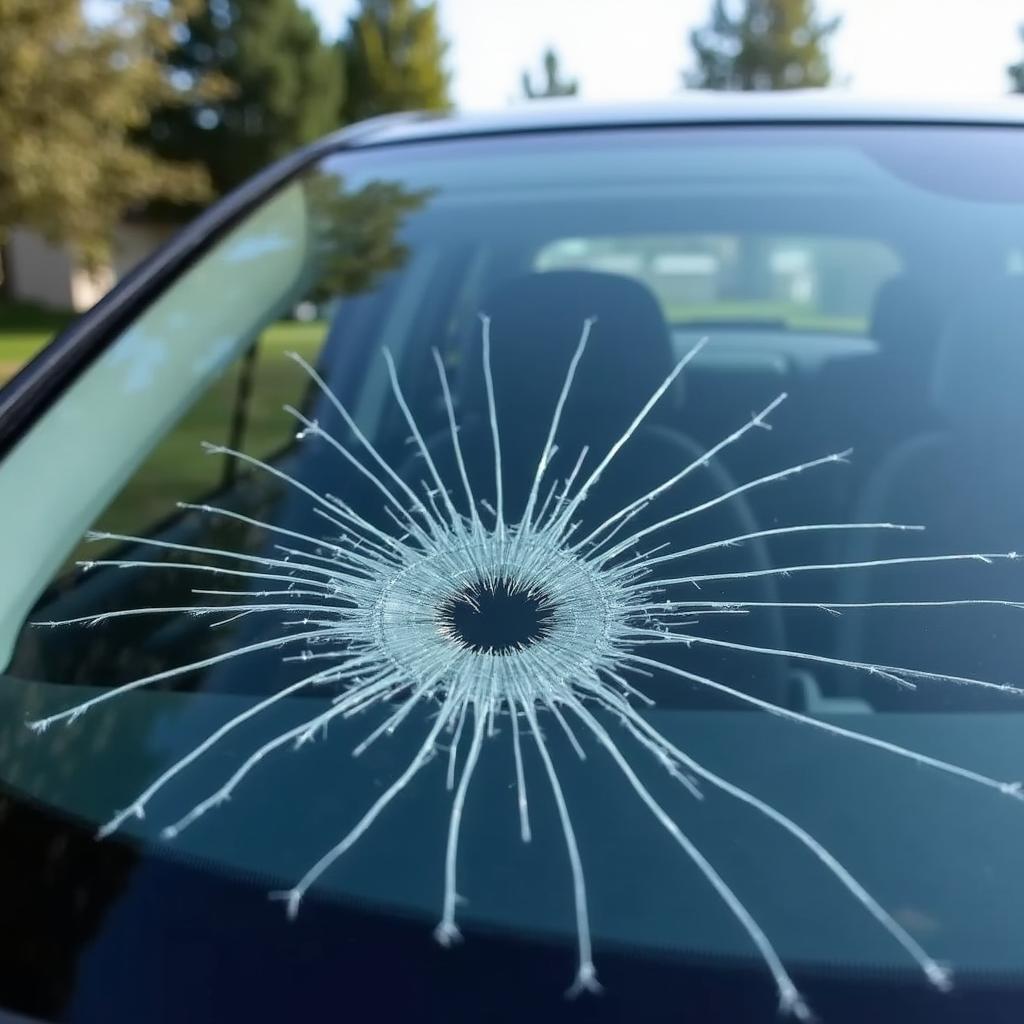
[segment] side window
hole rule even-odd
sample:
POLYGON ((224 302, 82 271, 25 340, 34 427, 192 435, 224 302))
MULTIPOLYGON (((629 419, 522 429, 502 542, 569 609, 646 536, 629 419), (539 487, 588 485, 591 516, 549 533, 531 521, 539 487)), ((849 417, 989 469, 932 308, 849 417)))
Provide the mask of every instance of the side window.
MULTIPOLYGON (((266 460, 292 442, 296 423, 282 412, 283 405, 301 406, 309 379, 288 354, 294 352, 314 363, 326 331, 326 321, 318 319, 285 319, 267 326, 247 349, 233 359, 195 402, 173 430, 161 440, 98 519, 96 530, 139 535, 174 513, 177 502, 195 502, 232 485, 245 466, 223 454, 203 454, 202 443, 223 445, 266 460)), ((100 549, 94 543, 87 548, 92 555, 100 549)), ((82 556, 80 547, 69 561, 82 556)))
MULTIPOLYGON (((0 593, 0 663, 6 662, 21 622, 45 585, 72 558, 87 528, 136 532, 175 509, 173 502, 202 495, 226 470, 223 458, 204 458, 197 445, 203 438, 227 444, 232 426, 240 376, 253 342, 306 292, 315 247, 310 235, 309 202, 301 182, 279 192, 196 262, 90 365, 45 413, 5 460, 0 478, 0 505, 5 506, 5 529, 0 537, 0 560, 5 572, 5 586, 0 593)), ((268 346, 268 334, 255 353, 268 346)))
MULTIPOLYGON (((280 464, 290 452, 298 426, 281 406, 304 406, 311 379, 291 354, 316 364, 330 322, 360 318, 361 303, 389 274, 401 280, 410 253, 403 236, 405 218, 425 205, 431 194, 375 178, 351 180, 320 166, 279 190, 205 251, 120 333, 43 413, 4 461, 0 477, 0 505, 6 508, 0 550, 6 585, 0 589, 0 666, 8 662, 16 643, 33 648, 32 630, 18 630, 50 580, 57 598, 73 603, 108 599, 100 579, 122 581, 126 573, 68 573, 75 561, 149 561, 146 553, 130 551, 128 537, 151 537, 157 550, 168 542, 221 549, 254 543, 255 520, 266 520, 284 488, 283 480, 227 454, 225 448, 280 464), (219 522, 200 537, 199 513, 185 514, 179 504, 230 505, 236 518, 219 522)), ((380 329, 397 352, 413 321, 380 329)), ((187 600, 189 590, 175 596, 163 582, 153 581, 157 604, 187 600)), ((73 669, 62 665, 46 672, 67 679, 73 669)))

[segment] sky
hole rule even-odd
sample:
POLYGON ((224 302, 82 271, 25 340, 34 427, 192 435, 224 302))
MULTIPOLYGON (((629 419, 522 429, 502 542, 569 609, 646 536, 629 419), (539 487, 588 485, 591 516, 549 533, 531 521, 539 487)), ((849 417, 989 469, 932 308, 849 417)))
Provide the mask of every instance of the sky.
MULTIPOLYGON (((449 53, 453 99, 465 110, 498 109, 521 99, 520 75, 525 68, 538 68, 544 48, 552 44, 559 52, 565 72, 580 79, 582 98, 601 101, 667 98, 680 90, 680 71, 692 60, 687 32, 705 21, 711 0, 438 0, 442 25, 451 46, 449 53)), ((824 14, 843 13, 844 20, 832 48, 834 67, 844 89, 857 94, 891 98, 986 99, 1007 92, 1006 65, 1024 56, 1016 26, 1024 22, 1024 0, 820 0, 818 7, 824 14)), ((327 34, 335 36, 356 5, 353 0, 302 0, 320 19, 327 34)))

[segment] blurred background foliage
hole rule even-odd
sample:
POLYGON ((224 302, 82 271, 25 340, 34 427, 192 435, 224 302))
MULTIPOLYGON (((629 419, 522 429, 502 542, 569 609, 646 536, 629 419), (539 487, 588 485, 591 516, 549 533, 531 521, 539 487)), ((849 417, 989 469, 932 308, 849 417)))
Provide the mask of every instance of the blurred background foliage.
POLYGON ((84 0, 0 0, 0 245, 15 226, 33 227, 51 241, 71 243, 78 255, 95 262, 106 257, 114 227, 126 216, 155 208, 182 221, 277 158, 353 120, 394 110, 448 108, 448 78, 434 4, 417 4, 410 0, 363 0, 344 40, 325 41, 313 16, 295 0, 108 0, 89 18, 84 0))
POLYGON ((167 53, 166 74, 177 87, 193 94, 192 102, 163 104, 156 108, 137 140, 164 159, 197 163, 207 169, 215 194, 223 194, 274 160, 335 128, 343 89, 343 69, 330 49, 321 41, 319 26, 311 14, 292 0, 211 0, 200 4, 184 25, 180 41, 167 53), (194 96, 195 83, 213 76, 229 85, 218 97, 194 96))
POLYGON ((225 83, 214 77, 197 76, 185 87, 172 79, 167 61, 176 37, 202 0, 177 0, 164 4, 121 0, 115 16, 98 24, 86 19, 80 0, 0 0, 0 243, 6 230, 19 224, 34 227, 50 239, 72 241, 83 258, 93 262, 105 256, 111 228, 126 210, 160 196, 179 201, 204 201, 213 197, 208 173, 201 162, 165 161, 136 139, 158 105, 190 106, 221 89, 225 83))
POLYGON ((738 8, 722 0, 714 0, 709 24, 689 34, 697 69, 684 75, 685 83, 694 88, 729 90, 771 90, 826 87, 833 80, 827 48, 828 40, 840 26, 841 18, 820 19, 814 0, 748 0, 738 8))
POLYGON ((521 80, 522 87, 525 98, 534 99, 575 96, 578 92, 579 84, 577 79, 564 76, 561 68, 559 54, 549 46, 542 56, 543 80, 539 84, 535 83, 530 71, 524 71, 521 80))
MULTIPOLYGON (((124 223, 158 223, 162 234, 149 239, 148 246, 273 160, 341 126, 366 117, 412 109, 444 111, 451 108, 449 47, 441 29, 437 0, 359 0, 333 39, 300 0, 0 0, 0 383, 68 319, 70 311, 40 309, 13 292, 5 248, 17 231, 30 231, 68 253, 71 263, 89 270, 110 265, 116 232, 124 223)), ((841 18, 823 13, 821 0, 707 0, 706 21, 687 35, 680 24, 682 80, 690 89, 769 90, 828 86, 834 80, 829 48, 841 29, 841 18)), ((577 96, 581 82, 563 70, 558 50, 549 46, 539 55, 539 70, 523 70, 518 98, 530 100, 577 96)), ((336 271, 348 281, 359 276, 363 255, 379 250, 369 226, 347 250, 338 252, 336 271)), ((375 224, 403 212, 380 193, 342 197, 375 224)), ((1024 36, 1021 60, 1007 67, 1010 90, 1024 93, 1024 36)), ((118 265, 88 295, 85 305, 114 281, 118 265)))
POLYGON ((344 72, 344 83, 339 113, 345 123, 404 110, 446 110, 450 108, 449 90, 450 76, 445 67, 447 44, 441 37, 436 3, 421 5, 412 0, 362 0, 357 14, 348 21, 347 31, 333 51, 344 72))
MULTIPOLYGON (((116 229, 126 220, 178 225, 277 158, 352 121, 373 115, 412 109, 448 109, 448 75, 435 4, 401 0, 362 0, 341 40, 325 39, 315 18, 295 0, 33 0, 0 0, 0 384, 70 318, 70 311, 41 309, 14 296, 4 247, 16 230, 25 229, 69 250, 72 260, 90 270, 110 259, 116 229)), ((356 251, 338 256, 352 276, 356 251)), ((360 199, 360 210, 384 208, 370 196, 360 199)))

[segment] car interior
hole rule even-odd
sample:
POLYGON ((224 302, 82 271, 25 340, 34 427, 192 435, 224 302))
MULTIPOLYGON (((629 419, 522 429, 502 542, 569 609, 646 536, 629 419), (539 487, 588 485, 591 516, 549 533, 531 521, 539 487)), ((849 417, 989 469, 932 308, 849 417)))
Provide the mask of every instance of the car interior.
MULTIPOLYGON (((481 359, 481 311, 491 317, 498 418, 507 441, 504 466, 509 514, 522 507, 562 382, 588 316, 597 319, 563 418, 550 479, 565 479, 584 445, 594 454, 606 451, 697 338, 709 342, 642 425, 581 509, 580 534, 716 445, 784 391, 788 398, 771 416, 771 430, 753 430, 643 511, 635 526, 676 513, 775 472, 852 448, 844 460, 746 490, 651 537, 670 551, 798 524, 905 523, 927 525, 925 533, 843 530, 758 538, 684 560, 687 573, 748 572, 789 565, 834 565, 907 555, 1012 550, 1016 523, 1003 520, 1022 496, 1021 462, 987 455, 1021 419, 1019 329, 1024 308, 1024 274, 1008 273, 1013 239, 984 232, 951 240, 956 221, 929 223, 929 208, 897 210, 889 196, 873 202, 854 189, 844 202, 829 196, 682 198, 668 206, 662 194, 609 205, 583 189, 577 202, 541 196, 524 216, 521 197, 510 195, 482 213, 473 202, 429 201, 401 229, 409 260, 368 287, 321 303, 326 319, 317 367, 403 478, 421 488, 425 470, 389 390, 380 349, 394 352, 403 389, 431 452, 458 502, 453 451, 431 350, 439 349, 449 376, 470 472, 479 496, 493 502, 493 469, 481 359), (870 245, 881 253, 847 321, 813 326, 727 304, 711 317, 702 303, 665 302, 643 275, 594 268, 583 258, 552 266, 544 254, 567 239, 641 239, 656 254, 678 245, 680 234, 724 233, 742 248, 778 237, 870 245)), ((756 647, 1010 679, 1023 642, 1006 638, 1013 609, 982 607, 957 610, 976 627, 971 642, 915 609, 765 609, 702 619, 700 629, 756 647), (1000 645, 984 642, 997 629, 1000 645)), ((793 707, 838 711, 1004 707, 1005 699, 960 688, 924 687, 910 693, 864 673, 792 658, 666 644, 659 657, 793 707)), ((937 589, 956 597, 1010 597, 1013 568, 966 562, 906 569, 826 569, 705 583, 693 597, 812 604, 920 601, 937 589)), ((149 580, 109 572, 59 580, 42 601, 48 616, 83 614, 79 609, 189 600, 193 580, 149 580)), ((26 677, 77 680, 139 671, 108 626, 110 644, 66 639, 57 653, 24 636, 12 668, 26 677)), ((318 536, 324 528, 301 495, 245 467, 205 499, 318 536)), ((374 492, 324 444, 287 444, 272 461, 312 488, 339 496, 370 518, 383 514, 374 492)), ((175 510, 155 531, 158 536, 212 546, 274 544, 257 531, 175 510)), ((184 618, 143 627, 154 664, 162 664, 187 636, 196 651, 215 649, 224 639, 195 620, 184 618)), ((203 688, 270 690, 286 668, 267 655, 259 671, 223 666, 203 679, 203 688)), ((728 706, 679 679, 644 682, 661 706, 697 708, 728 706)), ((310 385, 303 411, 340 439, 352 440, 330 403, 310 385)), ((239 387, 232 422, 244 421, 247 392, 239 387)), ((261 627, 245 620, 236 627, 242 639, 261 627)))

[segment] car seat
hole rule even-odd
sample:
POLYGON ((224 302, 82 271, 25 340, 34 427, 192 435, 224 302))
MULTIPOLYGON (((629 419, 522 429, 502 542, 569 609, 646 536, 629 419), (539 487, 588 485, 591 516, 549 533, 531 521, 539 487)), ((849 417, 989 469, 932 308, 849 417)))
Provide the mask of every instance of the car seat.
MULTIPOLYGON (((564 409, 556 441, 558 449, 544 480, 565 479, 584 445, 590 449, 582 474, 595 466, 670 372, 675 362, 668 328, 657 302, 646 287, 621 275, 581 271, 555 271, 524 275, 501 283, 482 304, 491 319, 492 366, 498 424, 501 431, 505 514, 512 523, 522 516, 560 391, 587 317, 597 317, 564 409)), ((678 428, 685 412, 678 380, 608 467, 577 515, 581 537, 612 513, 704 455, 706 449, 678 428)), ((460 440, 476 498, 495 502, 493 455, 481 354, 480 323, 466 324, 465 344, 453 374, 460 440)), ((648 654, 776 700, 784 699, 786 669, 781 660, 761 658, 743 665, 743 658, 706 647, 684 648, 677 644, 646 649, 648 654)), ((758 530, 746 500, 740 497, 646 537, 646 547, 685 548, 758 530)), ((653 522, 736 487, 727 473, 712 461, 654 502, 631 526, 653 522)), ((727 616, 707 618, 695 629, 763 646, 781 646, 783 625, 778 610, 762 609, 727 622, 727 616)), ((755 542, 659 566, 665 577, 694 572, 767 568, 764 544, 755 542)), ((446 428, 428 438, 428 447, 445 480, 458 481, 451 437, 446 428)), ((644 684, 660 702, 676 703, 691 686, 676 677, 644 684)), ((738 596, 737 588, 724 585, 699 590, 674 588, 671 597, 717 599, 738 596)), ((771 577, 750 581, 742 596, 759 602, 776 599, 771 577)), ((408 479, 425 480, 424 460, 411 456, 401 473, 408 479)), ((690 692, 684 703, 689 706, 721 703, 690 692)), ((460 488, 452 486, 452 498, 463 512, 468 512, 460 488)))
MULTIPOLYGON (((944 335, 931 379, 930 404, 938 426, 907 438, 884 457, 867 480, 853 519, 925 524, 924 534, 861 534, 846 548, 845 557, 854 560, 885 558, 908 554, 998 552, 1024 549, 1024 464, 1019 443, 1024 434, 1024 277, 1007 277, 980 291, 954 315, 944 335)), ((976 605, 963 608, 850 612, 844 618, 839 645, 841 657, 890 663, 1017 683, 1024 660, 1024 636, 1018 609, 976 605)), ((911 567, 853 571, 844 575, 843 601, 930 600, 948 598, 1024 599, 1024 562, 957 561, 911 567)), ((862 677, 854 683, 876 706, 894 708, 984 707, 992 699, 975 689, 922 681, 916 693, 862 677)))

